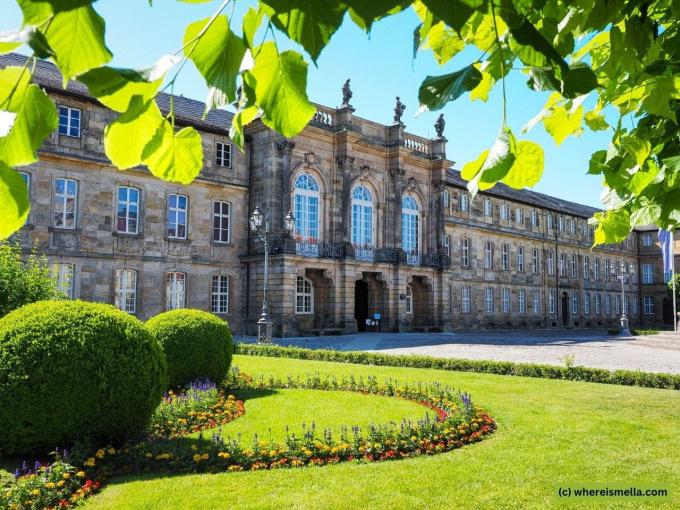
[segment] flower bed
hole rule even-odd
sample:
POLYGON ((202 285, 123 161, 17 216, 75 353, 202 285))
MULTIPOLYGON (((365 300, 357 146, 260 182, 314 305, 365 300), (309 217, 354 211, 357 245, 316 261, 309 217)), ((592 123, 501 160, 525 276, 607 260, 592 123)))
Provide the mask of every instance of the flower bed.
MULTIPOLYGON (((213 427, 243 414, 243 404, 214 387, 195 387, 181 396, 168 394, 154 417, 153 432, 146 438, 117 449, 111 447, 99 450, 84 460, 83 468, 93 480, 102 480, 112 476, 153 472, 181 473, 204 472, 208 473, 287 468, 315 465, 335 464, 343 461, 374 462, 445 452, 481 440, 495 430, 495 422, 485 411, 473 405, 470 396, 436 384, 403 384, 390 380, 380 383, 374 378, 335 378, 310 375, 304 378, 254 378, 233 368, 225 382, 225 390, 254 389, 340 390, 405 399, 419 403, 428 409, 424 417, 418 421, 404 420, 399 424, 372 425, 362 430, 358 427, 344 427, 334 433, 331 429, 317 430, 313 424, 297 435, 288 433, 283 442, 254 440, 249 442, 223 437, 218 429, 207 439, 202 434, 195 440, 182 440, 179 436, 213 427)), ((32 508, 19 499, 13 498, 17 508, 32 508)), ((12 487, 28 483, 23 476, 12 487)), ((43 482, 40 491, 48 491, 43 482)))

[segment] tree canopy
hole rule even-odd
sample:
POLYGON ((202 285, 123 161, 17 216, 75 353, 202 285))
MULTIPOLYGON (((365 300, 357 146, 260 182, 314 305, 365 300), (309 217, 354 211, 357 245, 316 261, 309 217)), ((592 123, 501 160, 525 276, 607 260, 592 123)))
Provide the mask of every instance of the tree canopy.
MULTIPOLYGON (((520 136, 540 123, 558 144, 587 130, 611 132, 610 144, 592 154, 587 172, 603 177, 605 211, 594 215, 595 244, 622 241, 634 226, 654 223, 666 229, 680 226, 680 2, 676 0, 328 0, 261 0, 240 19, 229 19, 224 9, 236 0, 222 0, 211 17, 189 23, 176 53, 161 56, 149 69, 118 69, 107 65, 113 57, 105 42, 105 21, 97 12, 94 0, 16 0, 23 14, 23 26, 0 35, 0 54, 28 45, 34 57, 51 59, 59 68, 65 81, 78 78, 103 105, 121 113, 105 130, 105 153, 120 170, 144 164, 158 178, 183 183, 192 182, 203 164, 200 136, 192 126, 176 131, 173 109, 163 116, 154 99, 159 90, 172 90, 177 75, 188 62, 196 67, 208 85, 207 109, 231 106, 236 112, 229 136, 242 148, 245 126, 259 116, 266 125, 288 138, 301 132, 316 112, 306 93, 308 61, 315 62, 347 17, 368 33, 374 23, 407 9, 414 9, 421 21, 413 30, 414 53, 428 50, 444 69, 441 75, 424 77, 418 95, 421 112, 438 110, 466 94, 473 100, 485 101, 494 85, 502 88, 503 102, 497 138, 491 147, 461 169, 472 196, 500 182, 519 189, 539 182, 545 165, 541 146, 520 136), (521 133, 513 133, 507 125, 505 79, 510 72, 523 72, 532 91, 553 91, 543 109, 527 122, 521 133), (279 51, 275 37, 287 37, 304 48, 306 55, 293 50, 279 51), (470 63, 454 57, 467 47, 474 47, 478 57, 470 63)), ((21 228, 29 210, 28 192, 16 169, 37 161, 37 149, 58 124, 55 106, 42 89, 30 82, 35 62, 29 59, 24 67, 6 67, 0 73, 0 239, 21 228)))

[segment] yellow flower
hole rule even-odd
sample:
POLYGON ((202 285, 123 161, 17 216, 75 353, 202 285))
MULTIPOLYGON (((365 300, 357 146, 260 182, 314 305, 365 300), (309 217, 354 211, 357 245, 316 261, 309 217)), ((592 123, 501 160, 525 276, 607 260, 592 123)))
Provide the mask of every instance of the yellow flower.
POLYGON ((81 470, 76 473, 76 476, 81 478, 85 477, 85 472, 81 470))
POLYGON ((55 487, 55 483, 53 482, 47 482, 45 485, 46 488, 51 489, 55 487))
POLYGON ((194 462, 200 462, 201 458, 201 455, 199 454, 194 454, 193 457, 194 462))
POLYGON ((64 480, 61 480, 57 482, 57 486, 60 487, 62 487, 64 484, 65 483, 64 480))
POLYGON ((146 458, 152 458, 153 456, 153 454, 148 452, 145 454, 146 458))
POLYGON ((195 451, 198 449, 196 445, 192 445, 191 448, 194 452, 195 451))
POLYGON ((203 460, 207 460, 209 459, 209 455, 208 453, 204 453, 204 455, 203 453, 201 457, 202 459, 203 460))
POLYGON ((105 455, 105 450, 103 449, 99 449, 96 453, 96 457, 99 458, 103 458, 105 455))
POLYGON ((218 457, 222 458, 223 459, 227 459, 231 457, 229 453, 227 452, 220 452, 219 454, 218 452, 218 457))
POLYGON ((62 474, 62 477, 65 479, 69 479, 70 477, 70 473, 66 472, 62 474))
POLYGON ((91 457, 87 459, 84 464, 87 467, 94 467, 96 463, 96 461, 94 457, 91 457))
POLYGON ((112 455, 116 453, 116 451, 113 447, 109 447, 106 451, 110 454, 112 455))

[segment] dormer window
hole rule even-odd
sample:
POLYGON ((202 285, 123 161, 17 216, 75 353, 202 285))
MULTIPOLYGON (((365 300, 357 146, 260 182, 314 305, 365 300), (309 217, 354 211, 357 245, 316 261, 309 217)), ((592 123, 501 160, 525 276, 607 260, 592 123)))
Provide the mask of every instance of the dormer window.
POLYGON ((78 109, 60 105, 59 108, 59 134, 72 137, 80 137, 81 111, 78 109))

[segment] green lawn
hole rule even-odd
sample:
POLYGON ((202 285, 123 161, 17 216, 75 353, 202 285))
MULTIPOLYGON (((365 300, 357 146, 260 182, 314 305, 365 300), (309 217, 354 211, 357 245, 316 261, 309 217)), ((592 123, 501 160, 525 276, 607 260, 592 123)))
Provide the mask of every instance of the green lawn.
MULTIPOLYGON (((598 384, 416 369, 376 367, 283 359, 237 356, 234 363, 247 372, 282 375, 304 373, 374 375, 412 381, 439 381, 471 392, 475 401, 490 410, 500 426, 494 435, 483 442, 444 454, 376 464, 345 463, 340 465, 286 470, 116 480, 86 504, 86 508, 360 508, 584 508, 560 503, 553 495, 555 484, 562 482, 652 482, 671 483, 673 500, 654 504, 652 508, 677 508, 680 500, 680 392, 598 384)), ((276 435, 287 422, 294 428, 302 421, 314 420, 325 425, 371 421, 382 415, 385 422, 402 415, 419 415, 419 408, 397 399, 376 398, 362 401, 362 395, 303 391, 286 391, 247 400, 247 415, 227 426, 230 434, 257 432, 267 438, 269 427, 276 435)), ((611 507, 640 508, 640 503, 617 503, 611 507)), ((604 503, 593 503, 592 508, 602 508, 604 503)))

